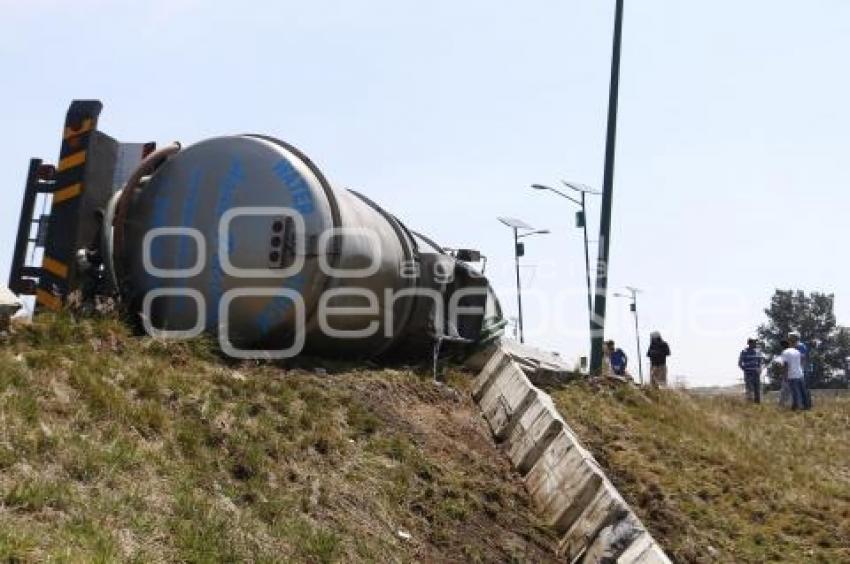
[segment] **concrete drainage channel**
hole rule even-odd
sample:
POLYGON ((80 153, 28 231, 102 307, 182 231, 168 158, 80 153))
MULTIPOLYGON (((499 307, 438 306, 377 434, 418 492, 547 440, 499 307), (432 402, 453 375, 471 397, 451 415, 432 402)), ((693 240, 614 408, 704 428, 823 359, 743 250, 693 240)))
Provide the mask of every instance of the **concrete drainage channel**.
POLYGON ((550 396, 532 384, 518 362, 515 348, 502 345, 480 355, 470 363, 471 368, 480 369, 473 386, 473 395, 498 444, 502 447, 517 471, 524 477, 525 485, 539 511, 547 522, 560 536, 558 552, 567 562, 576 563, 614 562, 620 564, 643 564, 670 563, 669 559, 604 474, 593 457, 581 444, 555 408, 550 396))

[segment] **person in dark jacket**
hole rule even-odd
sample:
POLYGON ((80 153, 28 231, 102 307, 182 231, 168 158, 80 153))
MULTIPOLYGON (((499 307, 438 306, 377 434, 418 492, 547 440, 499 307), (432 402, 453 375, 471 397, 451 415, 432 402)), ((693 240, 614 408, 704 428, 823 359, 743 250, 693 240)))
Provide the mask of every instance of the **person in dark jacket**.
POLYGON ((740 353, 738 363, 739 367, 744 373, 745 386, 747 399, 756 403, 760 403, 761 399, 761 371, 763 362, 763 358, 761 354, 757 349, 757 343, 756 339, 749 338, 747 342, 747 348, 740 353))
POLYGON ((647 355, 650 360, 650 382, 653 387, 667 387, 667 370, 666 359, 671 353, 668 343, 664 341, 658 331, 651 332, 650 344, 647 355))
POLYGON ((626 371, 628 359, 626 353, 621 349, 616 347, 613 340, 609 340, 607 344, 609 352, 609 358, 612 371, 615 375, 622 376, 626 376, 626 371))

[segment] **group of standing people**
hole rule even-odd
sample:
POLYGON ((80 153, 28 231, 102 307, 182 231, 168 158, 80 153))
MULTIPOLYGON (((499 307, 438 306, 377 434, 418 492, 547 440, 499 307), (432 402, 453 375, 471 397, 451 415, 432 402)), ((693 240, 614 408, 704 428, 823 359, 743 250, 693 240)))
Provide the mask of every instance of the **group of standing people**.
POLYGON ((809 364, 809 348, 801 341, 799 333, 791 332, 788 337, 780 342, 781 351, 770 363, 766 363, 765 357, 758 349, 758 340, 750 338, 747 342, 747 348, 742 351, 739 356, 738 366, 743 371, 747 398, 755 403, 760 403, 762 390, 761 377, 763 367, 767 364, 770 370, 778 377, 780 384, 779 405, 786 406, 790 400, 792 410, 807 410, 812 408, 811 394, 806 381, 809 364))
MULTIPOLYGON (((784 406, 790 405, 793 410, 809 410, 812 406, 811 395, 807 381, 811 374, 809 349, 796 332, 791 332, 788 337, 780 342, 780 352, 769 363, 758 347, 758 341, 753 338, 747 339, 747 347, 739 355, 738 366, 743 372, 747 399, 755 403, 761 403, 762 395, 762 386, 761 381, 763 369, 767 367, 780 381, 779 405, 784 406)), ((669 345, 657 330, 650 334, 650 343, 647 353, 650 363, 650 384, 654 387, 667 387, 667 359, 671 354, 669 345)), ((606 341, 605 354, 611 373, 618 376, 629 377, 627 370, 628 358, 625 352, 616 346, 613 340, 606 341)))
MULTIPOLYGON (((653 331, 650 336, 650 345, 647 354, 650 360, 650 382, 653 387, 667 387, 667 368, 666 359, 671 355, 669 346, 658 331, 653 331)), ((627 370, 628 358, 625 352, 616 346, 614 340, 608 340, 606 344, 605 354, 613 374, 624 377, 628 376, 627 370)))

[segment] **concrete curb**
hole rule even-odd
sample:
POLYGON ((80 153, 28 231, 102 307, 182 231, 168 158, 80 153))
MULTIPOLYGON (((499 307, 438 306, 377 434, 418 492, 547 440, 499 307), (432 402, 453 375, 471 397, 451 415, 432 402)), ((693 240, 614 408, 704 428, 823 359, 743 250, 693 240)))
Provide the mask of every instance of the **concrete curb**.
POLYGON ((472 365, 480 371, 474 380, 472 393, 496 440, 519 473, 524 477, 526 487, 541 515, 560 536, 558 552, 567 562, 578 563, 615 562, 619 564, 668 564, 670 560, 604 474, 593 457, 581 444, 556 409, 549 395, 533 385, 522 369, 502 347, 494 347, 487 351, 489 358, 478 354, 472 365))

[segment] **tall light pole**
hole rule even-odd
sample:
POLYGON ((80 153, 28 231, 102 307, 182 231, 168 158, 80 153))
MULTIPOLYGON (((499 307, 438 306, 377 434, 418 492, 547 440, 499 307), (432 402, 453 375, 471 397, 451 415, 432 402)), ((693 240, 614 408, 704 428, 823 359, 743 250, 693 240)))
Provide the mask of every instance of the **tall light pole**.
POLYGON ((580 206, 581 211, 577 213, 577 227, 583 227, 585 263, 585 269, 587 289, 587 302, 588 316, 592 339, 593 323, 593 309, 589 254, 589 246, 587 226, 586 197, 587 194, 600 194, 600 192, 593 190, 585 185, 561 181, 564 185, 580 194, 580 200, 574 197, 564 193, 557 189, 541 184, 533 184, 531 187, 538 190, 548 190, 580 206))
POLYGON ((635 331, 637 354, 637 360, 639 371, 640 384, 643 385, 644 381, 643 376, 639 325, 637 301, 637 294, 641 292, 639 289, 632 287, 626 287, 630 294, 615 293, 614 296, 619 297, 630 298, 631 300, 630 308, 634 315, 635 331))
POLYGON ((548 234, 549 230, 536 230, 532 227, 523 221, 515 218, 505 217, 498 217, 499 221, 512 229, 514 241, 514 252, 517 294, 519 341, 524 344, 522 301, 521 282, 519 263, 519 258, 524 255, 524 245, 518 241, 519 239, 533 235, 540 234, 548 234), (519 230, 528 230, 523 233, 519 233, 519 230))
POLYGON ((594 315, 592 320, 591 373, 599 373, 602 365, 602 352, 605 329, 605 322, 612 208, 618 104, 623 12, 623 0, 616 0, 615 19, 608 114, 605 163, 600 221, 599 252, 597 265, 596 288, 594 303, 594 315))

